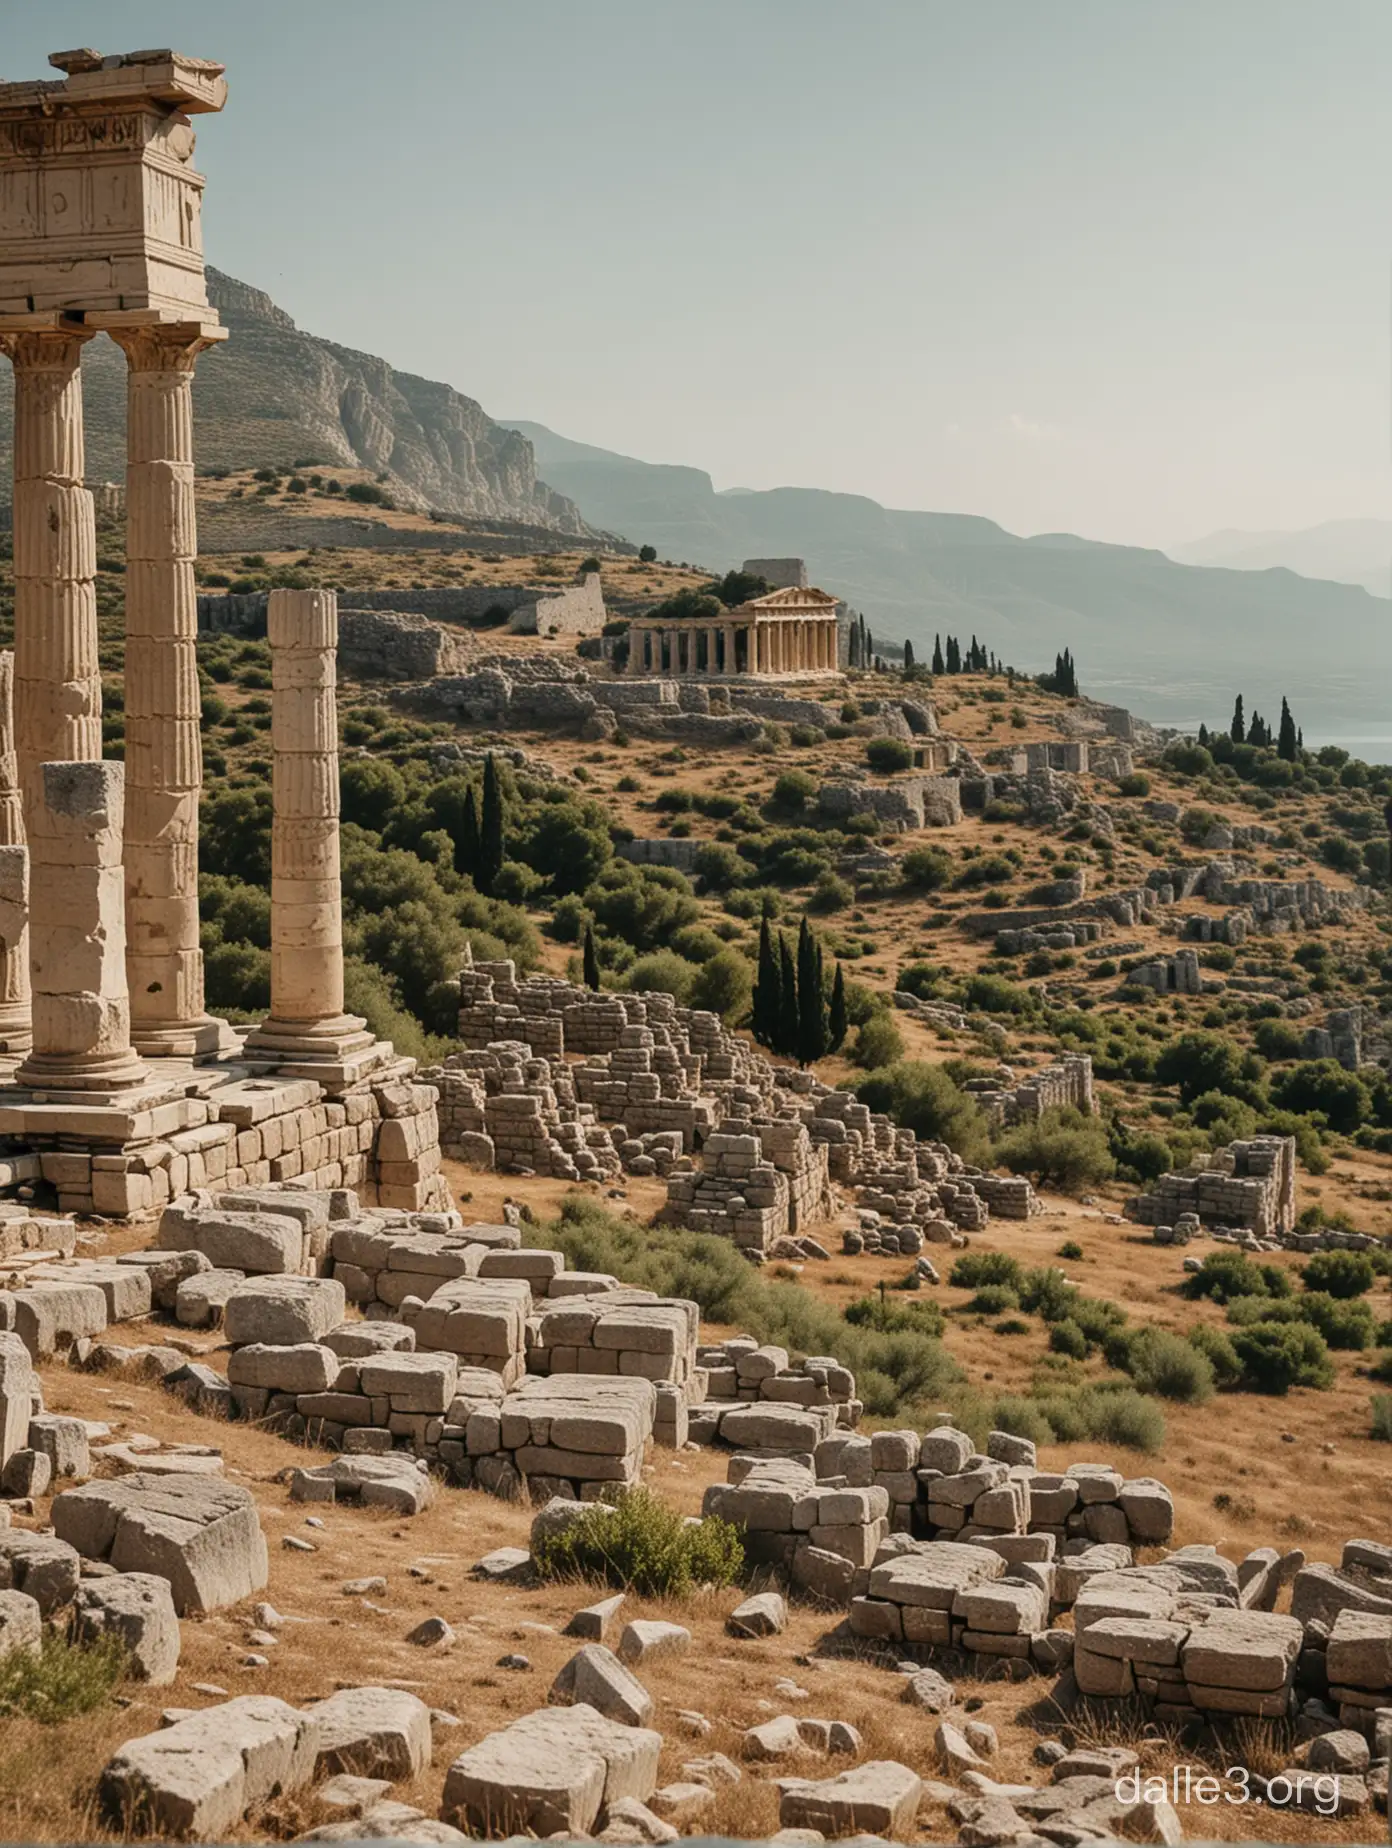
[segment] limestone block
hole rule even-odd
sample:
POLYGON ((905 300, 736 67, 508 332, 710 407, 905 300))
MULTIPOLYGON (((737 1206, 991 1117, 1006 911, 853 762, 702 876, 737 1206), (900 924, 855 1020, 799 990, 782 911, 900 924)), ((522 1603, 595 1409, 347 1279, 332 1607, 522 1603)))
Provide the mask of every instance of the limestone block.
POLYGON ((306 1342, 283 1346, 254 1343, 235 1349, 228 1359, 227 1377, 230 1385, 300 1394, 324 1392, 330 1389, 338 1377, 341 1365, 340 1357, 324 1345, 306 1342))
POLYGON ((1303 1643, 1303 1627, 1296 1618, 1276 1613, 1218 1609, 1190 1633, 1181 1656, 1186 1681, 1208 1687, 1268 1692, 1286 1687, 1303 1643))
POLYGON ((89 1559, 106 1559, 121 1572, 149 1572, 168 1580, 179 1615, 216 1609, 239 1602, 268 1582, 267 1552, 252 1494, 240 1485, 195 1475, 136 1475, 88 1483, 55 1496, 51 1511, 55 1534, 89 1559))
POLYGON ((901 1554, 871 1568, 869 1594, 871 1599, 950 1612, 958 1595, 973 1587, 1002 1577, 1006 1563, 989 1550, 943 1541, 917 1553, 901 1554))
POLYGON ((918 1773, 894 1761, 871 1761, 828 1780, 779 1779, 781 1828, 817 1829, 827 1838, 857 1834, 874 1834, 901 1841, 913 1834, 924 1787, 918 1773))
POLYGON ((414 1321, 418 1348, 447 1352, 492 1364, 508 1362, 523 1353, 527 1318, 531 1307, 531 1291, 524 1280, 459 1278, 442 1285, 427 1302, 414 1321))
POLYGON ((455 1395, 458 1361, 452 1352, 405 1352, 381 1354, 364 1360, 359 1370, 360 1390, 371 1396, 383 1395, 390 1399, 393 1411, 444 1414, 449 1408, 455 1395))
POLYGON ((651 1719, 654 1709, 653 1698, 611 1650, 599 1643, 592 1643, 579 1650, 561 1670, 552 1686, 548 1697, 553 1704, 586 1703, 607 1718, 631 1726, 643 1726, 651 1719))
POLYGON ((34 1359, 48 1358, 77 1339, 100 1335, 108 1325, 106 1299, 101 1289, 92 1284, 65 1284, 53 1282, 36 1284, 15 1293, 14 1328, 34 1359))
POLYGON ((46 1617, 71 1603, 79 1582, 80 1560, 75 1549, 60 1537, 17 1529, 0 1530, 0 1588, 19 1591, 34 1599, 46 1617))
POLYGON ((127 1652, 135 1677, 159 1686, 175 1679, 180 1653, 180 1628, 169 1583, 163 1577, 142 1573, 126 1573, 82 1582, 76 1592, 73 1625, 75 1638, 85 1644, 105 1635, 117 1637, 127 1652))
POLYGON ((0 1590, 0 1659, 16 1651, 38 1654, 42 1646, 43 1614, 37 1599, 17 1590, 0 1590))
POLYGON ((297 1217, 284 1212, 207 1210, 180 1205, 167 1208, 161 1218, 157 1239, 158 1248, 169 1250, 194 1249, 201 1251, 215 1268, 239 1270, 251 1274, 297 1273, 303 1269, 305 1233, 297 1217))
POLYGON ((277 1794, 293 1795, 314 1777, 319 1732, 315 1718, 269 1696, 251 1696, 230 1700, 183 1717, 172 1726, 127 1742, 106 1765, 99 1782, 102 1807, 117 1826, 130 1823, 140 1832, 200 1840, 228 1839, 241 1825, 248 1810, 277 1794))
POLYGON ((1174 1524, 1174 1507, 1172 1497, 1167 1487, 1157 1479, 1137 1478, 1124 1481, 1119 1498, 1119 1504, 1128 1526, 1130 1540, 1137 1545, 1164 1545, 1170 1540, 1174 1524))
POLYGON ((626 1625, 619 1642, 618 1657, 624 1664, 633 1665, 667 1659, 688 1652, 693 1634, 683 1626, 659 1620, 635 1620, 626 1625))
POLYGON ((454 1760, 446 1776, 441 1816, 476 1837, 524 1833, 542 1836, 564 1833, 570 1840, 590 1836, 601 1807, 630 1796, 644 1802, 655 1788, 662 1737, 652 1730, 617 1724, 583 1703, 566 1708, 542 1708, 485 1737, 454 1760))
POLYGON ((1392 1687, 1392 1616, 1353 1609, 1344 1609, 1337 1614, 1330 1632, 1326 1656, 1329 1681, 1333 1684, 1375 1690, 1392 1687))
POLYGON ((114 1260, 117 1265, 143 1269, 149 1280, 152 1301, 156 1307, 169 1311, 175 1308, 178 1287, 185 1279, 212 1268, 210 1260, 202 1252, 191 1248, 175 1251, 156 1249, 122 1254, 114 1260))
POLYGON ((431 1709, 415 1695, 405 1690, 369 1686, 342 1690, 306 1709, 318 1728, 317 1775, 349 1774, 395 1781, 413 1777, 429 1767, 432 1751, 431 1709))
POLYGON ((730 1634, 740 1637, 753 1638, 779 1634, 786 1628, 788 1614, 785 1599, 778 1592, 765 1592, 746 1598, 732 1611, 727 1619, 726 1627, 730 1634))
POLYGON ((85 1478, 90 1472, 90 1448, 86 1424, 82 1419, 41 1412, 30 1421, 27 1446, 46 1455, 50 1462, 53 1477, 85 1478))
POLYGON ((177 1285, 174 1304, 175 1319, 182 1327, 201 1328, 217 1326, 222 1320, 228 1298, 247 1279, 242 1271, 207 1268, 184 1279, 177 1285))
POLYGON ((38 1385, 30 1349, 17 1332, 0 1332, 0 1469, 18 1449, 26 1448, 35 1393, 38 1385))
POLYGON ((380 1455, 361 1453, 341 1456, 324 1466, 292 1473, 290 1488, 291 1500, 332 1500, 359 1501, 365 1506, 380 1506, 405 1515, 417 1514, 432 1504, 438 1492, 433 1478, 409 1456, 396 1451, 380 1455))
POLYGON ((231 1293, 224 1308, 224 1330, 228 1341, 234 1346, 256 1343, 284 1346, 316 1341, 342 1323, 347 1305, 343 1286, 334 1279, 276 1275, 250 1278, 231 1293))

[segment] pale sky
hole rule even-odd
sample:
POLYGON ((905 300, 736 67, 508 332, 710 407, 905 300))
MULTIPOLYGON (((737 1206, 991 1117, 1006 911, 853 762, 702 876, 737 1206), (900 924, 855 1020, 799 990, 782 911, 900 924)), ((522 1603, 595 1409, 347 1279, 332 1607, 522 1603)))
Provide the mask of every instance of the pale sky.
POLYGON ((4 78, 42 75, 48 51, 86 44, 107 52, 166 44, 227 63, 229 107, 198 126, 209 261, 272 293, 303 327, 456 386, 497 416, 536 419, 569 436, 648 459, 704 466, 720 487, 814 486, 868 494, 890 505, 987 514, 1017 533, 1053 530, 1163 547, 1228 525, 1264 529, 1389 513, 1389 277, 1392 271, 1392 9, 1382 0, 577 0, 49 0, 41 7, 8 3, 0 52, 4 78))

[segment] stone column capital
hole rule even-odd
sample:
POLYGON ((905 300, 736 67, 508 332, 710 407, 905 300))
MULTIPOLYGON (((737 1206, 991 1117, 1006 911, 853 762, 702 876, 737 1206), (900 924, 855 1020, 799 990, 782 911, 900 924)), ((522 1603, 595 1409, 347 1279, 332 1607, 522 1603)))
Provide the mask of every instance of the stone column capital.
POLYGON ((94 336, 94 331, 74 322, 62 322, 46 327, 0 327, 0 350, 17 369, 31 372, 45 370, 65 371, 79 362, 82 347, 94 336))
POLYGON ((130 372, 135 374, 174 371, 192 374, 201 353, 226 338, 227 330, 217 328, 205 322, 169 322, 109 328, 111 337, 126 355, 130 372))

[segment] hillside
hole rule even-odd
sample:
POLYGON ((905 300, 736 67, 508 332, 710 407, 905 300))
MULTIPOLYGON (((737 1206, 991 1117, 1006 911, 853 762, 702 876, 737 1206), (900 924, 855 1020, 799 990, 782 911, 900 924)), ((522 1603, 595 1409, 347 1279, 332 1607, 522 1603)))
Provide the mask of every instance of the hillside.
POLYGON ((921 653, 939 630, 978 635, 1000 655, 1027 669, 1043 667, 1066 644, 1083 664, 1088 692, 1141 708, 1155 721, 1221 723, 1239 684, 1265 709, 1298 689, 1302 722, 1311 741, 1341 736, 1341 728, 1381 726, 1384 710, 1375 684, 1392 668, 1392 638, 1386 602, 1353 585, 1311 581, 1288 570, 1230 570, 1178 564, 1156 550, 1101 544, 1063 533, 1018 538, 986 518, 888 509, 865 497, 799 488, 721 494, 699 469, 654 465, 568 440, 535 423, 519 422, 548 480, 576 501, 588 519, 671 556, 725 568, 749 556, 805 556, 814 581, 843 596, 891 640, 909 636, 921 653))
POLYGON ((1363 586, 1374 595, 1387 597, 1392 579, 1392 522, 1380 520, 1334 520, 1301 530, 1260 532, 1225 529, 1168 549, 1170 557, 1181 563, 1260 571, 1280 566, 1303 575, 1363 586))
MULTIPOLYGON (((381 358, 335 345, 304 331, 264 293, 210 268, 209 297, 230 330, 229 340, 200 359, 195 389, 196 453, 200 469, 290 466, 310 461, 385 474, 398 502, 455 514, 516 521, 581 536, 589 532, 573 504, 538 479, 532 447, 527 438, 492 421, 476 402, 445 384, 397 371, 381 358)), ((120 479, 124 477, 125 360, 112 341, 99 337, 87 346, 83 362, 89 480, 120 479)), ((0 402, 0 478, 8 479, 12 453, 12 406, 8 389, 0 402)))

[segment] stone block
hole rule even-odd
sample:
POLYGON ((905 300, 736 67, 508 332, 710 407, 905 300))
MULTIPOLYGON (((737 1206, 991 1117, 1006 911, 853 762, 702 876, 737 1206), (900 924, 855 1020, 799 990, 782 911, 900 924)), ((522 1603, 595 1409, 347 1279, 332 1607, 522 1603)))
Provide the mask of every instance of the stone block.
POLYGON ((859 1834, 872 1834, 903 1842, 914 1832, 923 1790, 922 1778, 910 1768, 893 1761, 870 1761, 829 1780, 779 1779, 780 1800, 779 1821, 782 1828, 816 1829, 828 1838, 859 1834))
POLYGON ((317 1341, 342 1322, 347 1304, 342 1284, 333 1279, 277 1275, 251 1277, 232 1291, 224 1307, 223 1327, 228 1341, 235 1347, 255 1343, 284 1346, 317 1341))
POLYGON ((628 1796, 645 1802, 655 1788, 662 1737, 656 1732, 611 1721, 581 1702, 575 1706, 540 1709, 491 1734, 461 1754, 448 1769, 441 1806, 442 1817, 476 1837, 528 1833, 539 1837, 563 1833, 572 1840, 591 1835, 601 1808, 628 1796))
POLYGON ((55 1496, 51 1511, 55 1534, 88 1559, 107 1559, 118 1571, 154 1574, 169 1581, 176 1610, 182 1615, 216 1609, 239 1602, 268 1583, 268 1558, 253 1496, 239 1485, 194 1475, 135 1475, 85 1484, 55 1496))
POLYGON ((368 1686, 344 1689, 306 1709, 318 1726, 317 1775, 347 1774, 398 1781, 413 1777, 429 1768, 432 1751, 432 1732, 429 1706, 408 1690, 368 1686))
POLYGON ((115 1636, 127 1652, 134 1677, 156 1685, 167 1684, 175 1679, 180 1655, 180 1628, 170 1586, 166 1579, 148 1573, 125 1573, 81 1582, 76 1591, 73 1630, 75 1639, 86 1644, 103 1636, 115 1636))
POLYGON ((654 1709, 652 1696, 612 1651, 598 1642, 580 1649, 561 1670, 551 1688, 549 1698, 555 1704, 585 1703, 608 1719, 627 1725, 642 1727, 651 1719, 654 1709))

